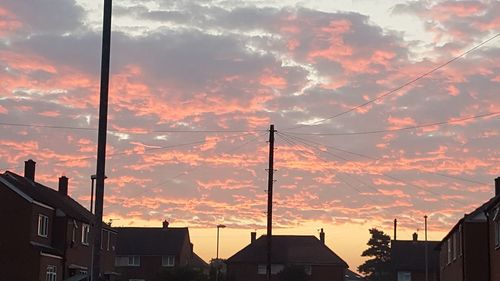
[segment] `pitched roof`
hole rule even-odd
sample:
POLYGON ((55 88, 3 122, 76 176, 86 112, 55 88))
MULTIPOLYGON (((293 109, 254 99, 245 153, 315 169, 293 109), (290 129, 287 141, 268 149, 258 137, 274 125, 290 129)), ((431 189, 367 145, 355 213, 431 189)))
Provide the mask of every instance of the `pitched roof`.
POLYGON ((10 188, 14 188, 18 190, 24 198, 33 200, 64 212, 67 216, 81 221, 89 223, 93 221, 93 214, 80 204, 69 196, 64 195, 49 187, 33 181, 9 171, 3 173, 0 177, 3 181, 0 181, 2 184, 10 188))
MULTIPOLYGON (((391 240, 391 263, 394 269, 414 271, 425 271, 425 241, 391 240)), ((439 251, 435 250, 436 247, 441 241, 427 241, 428 245, 428 257, 429 271, 439 271, 439 251)))
POLYGON ((205 268, 209 268, 209 264, 207 263, 200 257, 195 253, 193 252, 190 262, 190 265, 195 268, 199 268, 201 269, 205 268))
MULTIPOLYGON (((277 235, 272 235, 272 263, 297 264, 307 264, 316 265, 320 264, 327 265, 338 265, 348 268, 347 263, 314 236, 299 236, 277 235)), ((265 263, 267 259, 266 249, 267 243, 266 235, 264 235, 241 250, 228 259, 226 263, 265 263)))
POLYGON ((348 269, 347 269, 345 273, 345 277, 346 281, 363 280, 365 280, 362 276, 348 269))
POLYGON ((117 234, 116 255, 175 255, 179 254, 186 239, 189 241, 189 233, 188 228, 174 228, 132 227, 116 227, 117 234))
POLYGON ((491 198, 473 211, 469 214, 465 214, 463 218, 458 221, 436 246, 436 249, 440 249, 442 245, 457 229, 463 222, 486 222, 487 220, 485 213, 492 209, 500 200, 500 196, 496 196, 491 198))

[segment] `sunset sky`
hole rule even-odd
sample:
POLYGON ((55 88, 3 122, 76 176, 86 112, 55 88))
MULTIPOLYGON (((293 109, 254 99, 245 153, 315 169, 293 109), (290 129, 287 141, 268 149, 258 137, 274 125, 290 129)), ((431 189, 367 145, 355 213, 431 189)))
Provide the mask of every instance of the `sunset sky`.
MULTIPOLYGON (((429 215, 429 239, 441 239, 458 219, 494 195, 494 178, 500 176, 500 1, 474 1, 322 0, 286 1, 114 0, 105 201, 104 221, 113 220, 113 226, 159 226, 165 218, 175 227, 189 226, 195 251, 207 261, 215 256, 216 224, 228 225, 221 232, 220 256, 225 259, 249 243, 251 230, 264 235, 266 226, 268 133, 270 123, 276 125, 274 233, 318 235, 319 228, 325 228, 327 245, 356 269, 369 236, 368 229, 374 226, 392 235, 392 220, 399 219, 399 239, 409 239, 415 230, 423 237, 423 215, 429 215), (446 65, 449 61, 475 47, 479 47, 446 65)), ((70 194, 84 206, 90 206, 90 175, 95 173, 101 48, 102 0, 0 0, 0 172, 7 170, 23 174, 24 161, 31 158, 37 162, 37 181, 56 188, 59 175, 70 177, 70 194)))

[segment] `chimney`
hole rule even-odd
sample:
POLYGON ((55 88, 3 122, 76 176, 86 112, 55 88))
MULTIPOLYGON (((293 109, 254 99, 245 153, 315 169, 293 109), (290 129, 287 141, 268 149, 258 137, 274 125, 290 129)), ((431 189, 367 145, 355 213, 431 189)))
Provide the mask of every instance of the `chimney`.
POLYGON ((251 232, 251 243, 255 242, 256 238, 256 232, 251 232))
POLYGON ((162 224, 163 224, 163 229, 167 229, 169 225, 169 222, 166 220, 164 220, 162 224))
POLYGON ((35 170, 36 162, 31 159, 25 161, 25 170, 24 177, 31 180, 31 181, 35 181, 35 170))
POLYGON ((414 242, 418 241, 418 235, 415 231, 415 233, 413 233, 413 240, 414 242))
POLYGON ((324 245, 325 243, 325 234, 323 230, 323 228, 321 228, 319 236, 320 236, 320 240, 324 245))
POLYGON ((394 233, 393 240, 397 240, 397 219, 394 219, 394 233))
POLYGON ((61 176, 59 179, 59 185, 58 189, 59 193, 60 193, 66 196, 68 195, 68 178, 65 176, 61 176))
POLYGON ((500 194, 500 177, 497 177, 495 180, 495 196, 499 196, 500 194))

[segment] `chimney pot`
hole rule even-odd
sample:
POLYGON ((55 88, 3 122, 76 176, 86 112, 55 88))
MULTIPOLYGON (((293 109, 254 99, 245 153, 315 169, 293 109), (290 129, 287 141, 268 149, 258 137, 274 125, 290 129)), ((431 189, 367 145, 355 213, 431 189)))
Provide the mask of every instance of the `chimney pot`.
POLYGON ((252 232, 250 233, 251 235, 251 243, 255 242, 256 238, 256 232, 252 232))
POLYGON ((32 181, 35 181, 35 172, 36 162, 31 159, 30 159, 26 161, 25 162, 25 166, 24 177, 32 181))
POLYGON ((320 240, 324 245, 325 243, 325 234, 323 230, 323 228, 321 228, 319 236, 320 236, 320 240))
POLYGON ((68 183, 69 179, 65 176, 61 176, 59 179, 59 186, 58 191, 62 194, 66 196, 68 195, 68 183))
POLYGON ((413 233, 413 240, 414 242, 418 241, 418 235, 415 231, 415 233, 413 233))
POLYGON ((495 196, 500 196, 500 177, 497 177, 495 180, 495 196))
POLYGON ((167 229, 169 225, 169 222, 166 220, 164 220, 162 224, 163 224, 163 229, 167 229))

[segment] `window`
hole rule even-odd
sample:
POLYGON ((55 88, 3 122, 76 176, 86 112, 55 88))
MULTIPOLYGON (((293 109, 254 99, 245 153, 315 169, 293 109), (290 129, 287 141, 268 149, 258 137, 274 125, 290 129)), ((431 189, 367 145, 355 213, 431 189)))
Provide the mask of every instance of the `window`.
POLYGON ((89 245, 89 240, 90 226, 87 224, 82 224, 82 233, 81 240, 82 244, 87 245, 89 245))
POLYGON ((398 272, 397 277, 397 281, 410 281, 412 280, 411 276, 411 272, 398 272))
POLYGON ((447 263, 450 264, 452 260, 452 243, 450 238, 448 238, 447 241, 447 263))
POLYGON ((108 232, 107 243, 107 251, 111 250, 110 249, 110 246, 111 232, 108 231, 107 234, 108 232))
POLYGON ((57 281, 57 270, 56 266, 50 265, 48 267, 47 265, 46 277, 46 281, 57 281))
POLYGON ((175 266, 175 256, 162 256, 162 266, 167 267, 171 267, 175 266))
POLYGON ((266 265, 258 265, 258 270, 257 270, 259 275, 265 275, 266 273, 266 265))
POLYGON ((462 242, 463 232, 462 225, 459 225, 458 236, 458 252, 459 256, 462 256, 463 255, 462 242))
POLYGON ((146 281, 143 279, 128 279, 128 281, 146 281))
POLYGON ((452 239, 453 245, 452 244, 453 250, 453 260, 456 260, 457 256, 457 232, 453 233, 452 239))
POLYGON ((140 256, 117 256, 115 259, 115 266, 140 266, 140 256))
POLYGON ((73 221, 72 236, 72 240, 70 240, 74 243, 78 240, 76 239, 78 226, 77 222, 74 219, 73 221))
POLYGON ((49 219, 47 216, 40 214, 39 213, 38 222, 38 235, 42 237, 48 237, 48 233, 49 219))
POLYGON ((312 266, 310 265, 305 265, 304 268, 304 272, 307 273, 305 274, 309 276, 312 275, 312 266))
MULTIPOLYGON (((280 272, 284 269, 284 265, 278 264, 272 264, 271 267, 271 274, 274 275, 278 274, 280 272)), ((266 273, 266 265, 258 265, 258 274, 263 275, 267 274, 266 273)))

